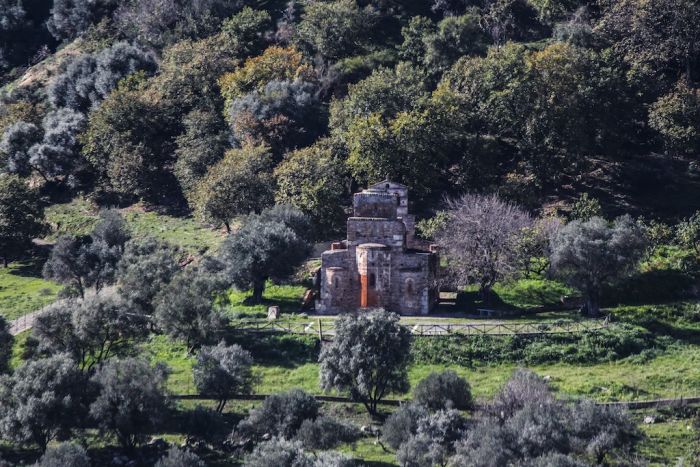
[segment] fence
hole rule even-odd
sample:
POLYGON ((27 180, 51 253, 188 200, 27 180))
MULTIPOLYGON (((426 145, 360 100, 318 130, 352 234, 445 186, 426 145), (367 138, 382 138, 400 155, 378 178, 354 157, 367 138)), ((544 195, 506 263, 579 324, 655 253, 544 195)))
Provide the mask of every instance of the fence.
MULTIPOLYGON (((670 399, 639 400, 608 402, 597 402, 596 404, 602 406, 615 406, 622 407, 632 410, 637 410, 673 406, 692 405, 696 405, 700 404, 700 397, 695 396, 670 399)), ((353 403, 356 402, 347 397, 339 396, 313 395, 319 401, 341 403, 353 403)), ((216 400, 217 398, 213 396, 193 394, 182 394, 171 396, 176 400, 216 400)), ((235 395, 230 397, 230 400, 261 401, 270 395, 263 394, 249 394, 247 395, 235 395)), ((403 403, 409 402, 410 400, 383 399, 377 402, 381 405, 392 406, 398 406, 403 403)), ((477 402, 474 408, 477 410, 483 410, 488 407, 486 404, 477 402)))
MULTIPOLYGON (((527 335, 564 334, 592 332, 609 327, 609 318, 599 320, 540 322, 502 323, 409 323, 402 324, 414 335, 421 336, 446 336, 450 335, 471 336, 487 335, 492 336, 527 335)), ((335 320, 328 320, 317 319, 308 322, 300 321, 278 321, 252 320, 240 321, 232 325, 233 330, 253 332, 279 332, 306 335, 317 335, 320 339, 331 338, 335 335, 335 320)))

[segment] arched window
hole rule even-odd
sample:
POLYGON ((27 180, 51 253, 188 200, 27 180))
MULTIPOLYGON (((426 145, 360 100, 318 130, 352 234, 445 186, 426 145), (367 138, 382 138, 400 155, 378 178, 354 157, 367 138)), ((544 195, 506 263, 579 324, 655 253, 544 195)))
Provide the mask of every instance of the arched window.
POLYGON ((334 279, 334 286, 336 290, 339 286, 339 280, 336 276, 334 279))
POLYGON ((374 288, 376 287, 376 277, 374 273, 370 273, 369 278, 369 287, 374 288))
POLYGON ((406 292, 407 294, 412 295, 413 293, 413 280, 409 279, 407 279, 406 284, 406 292))

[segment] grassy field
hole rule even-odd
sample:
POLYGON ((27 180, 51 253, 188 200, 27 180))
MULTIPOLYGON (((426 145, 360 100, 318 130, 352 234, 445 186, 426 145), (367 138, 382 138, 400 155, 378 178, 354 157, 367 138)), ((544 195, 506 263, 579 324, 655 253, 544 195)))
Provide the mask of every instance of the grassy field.
POLYGON ((11 263, 7 268, 0 267, 0 315, 9 320, 15 319, 38 309, 54 301, 61 287, 55 283, 41 279, 41 264, 31 261, 11 263))
POLYGON ((696 454, 693 450, 693 446, 697 446, 698 432, 693 428, 691 419, 672 419, 650 424, 641 424, 640 428, 646 437, 639 446, 639 453, 654 466, 681 465, 689 465, 696 454))
MULTIPOLYGON (((223 233, 201 224, 190 217, 177 217, 153 211, 147 211, 140 204, 120 210, 128 223, 134 237, 152 236, 178 246, 193 254, 201 254, 217 247, 224 237, 223 233)), ((46 238, 53 241, 59 236, 65 234, 86 234, 91 231, 98 219, 98 212, 93 204, 82 198, 77 198, 68 203, 53 205, 46 210, 46 218, 51 228, 51 234, 46 238)))

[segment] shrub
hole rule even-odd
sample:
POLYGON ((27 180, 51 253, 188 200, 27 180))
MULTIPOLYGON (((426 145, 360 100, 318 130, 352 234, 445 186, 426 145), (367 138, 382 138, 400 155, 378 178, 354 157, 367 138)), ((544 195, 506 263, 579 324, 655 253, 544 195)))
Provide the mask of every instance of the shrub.
POLYGON ((243 434, 256 438, 260 438, 264 435, 279 436, 290 439, 297 433, 304 420, 315 420, 319 412, 319 404, 314 397, 299 389, 293 389, 286 392, 271 395, 264 400, 262 406, 252 410, 248 417, 239 423, 237 430, 243 434))
POLYGON ((342 443, 348 443, 356 441, 360 436, 360 431, 353 425, 339 421, 329 417, 321 416, 314 420, 308 419, 303 421, 297 433, 297 438, 306 449, 323 450, 331 449, 342 443))
POLYGON ((90 459, 85 449, 81 446, 70 443, 62 443, 54 447, 49 447, 34 467, 90 467, 90 459))
POLYGON ((402 406, 395 412, 388 417, 382 428, 382 438, 392 449, 397 449, 413 435, 417 432, 418 423, 421 418, 427 415, 427 411, 424 407, 413 404, 407 404, 402 406))
POLYGON ((205 467, 206 464, 195 454, 187 450, 183 450, 176 447, 171 447, 166 455, 159 460, 155 465, 155 467, 205 467))
POLYGON ((465 379, 458 376, 454 371, 448 370, 439 373, 433 372, 418 383, 414 390, 413 394, 415 402, 424 406, 433 411, 449 408, 453 408, 461 410, 469 408, 472 402, 470 387, 468 383, 465 379))

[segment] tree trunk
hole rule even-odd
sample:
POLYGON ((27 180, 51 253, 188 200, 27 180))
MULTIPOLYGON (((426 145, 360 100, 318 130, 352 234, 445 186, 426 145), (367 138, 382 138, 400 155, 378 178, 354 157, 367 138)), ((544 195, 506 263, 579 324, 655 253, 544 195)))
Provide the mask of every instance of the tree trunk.
POLYGON ((260 281, 256 281, 253 285, 253 294, 251 298, 253 304, 258 304, 262 303, 263 299, 263 295, 265 287, 265 280, 260 281))
POLYGON ((228 221, 225 221, 223 222, 226 228, 227 234, 229 234, 231 233, 231 229, 230 224, 228 221))
POLYGON ((595 318, 600 316, 600 307, 598 293, 596 292, 588 292, 586 300, 586 314, 587 316, 595 318))

